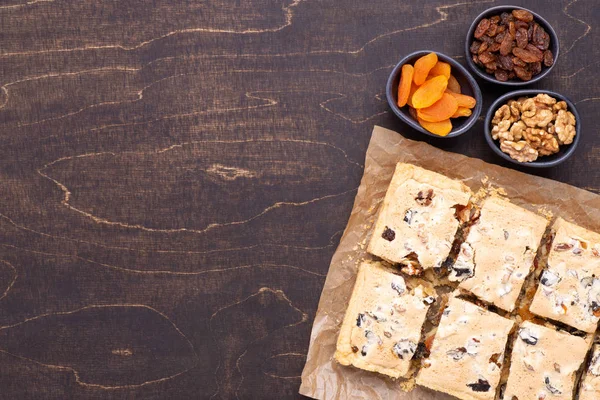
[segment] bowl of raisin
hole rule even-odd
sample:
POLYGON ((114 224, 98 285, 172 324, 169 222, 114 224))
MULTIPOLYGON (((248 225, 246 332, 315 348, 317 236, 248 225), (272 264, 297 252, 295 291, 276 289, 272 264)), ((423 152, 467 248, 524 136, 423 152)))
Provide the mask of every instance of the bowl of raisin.
POLYGON ((551 25, 539 15, 529 10, 514 6, 498 6, 489 9, 480 14, 473 22, 467 34, 465 48, 467 64, 480 77, 490 82, 512 86, 523 86, 540 80, 550 72, 556 62, 559 52, 559 43, 557 35, 551 25))

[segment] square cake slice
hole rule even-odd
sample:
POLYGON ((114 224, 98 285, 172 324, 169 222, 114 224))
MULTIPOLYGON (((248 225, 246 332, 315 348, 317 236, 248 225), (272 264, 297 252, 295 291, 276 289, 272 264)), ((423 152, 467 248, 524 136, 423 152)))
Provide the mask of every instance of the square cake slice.
POLYGON ((455 216, 456 206, 466 206, 471 196, 471 190, 460 182, 410 164, 398 163, 384 200, 368 248, 368 252, 392 263, 403 263, 415 257, 423 269, 439 267, 449 254, 459 223, 455 216))
POLYGON ((589 364, 585 371, 585 374, 580 387, 579 396, 579 400, 595 400, 600 399, 600 345, 596 344, 594 347, 593 353, 589 364))
POLYGON ((590 343, 586 339, 526 321, 521 324, 515 340, 512 353, 509 376, 505 392, 504 399, 522 399, 571 400, 573 395, 576 373, 583 363, 590 343))
POLYGON ((478 221, 472 226, 453 266, 449 278, 460 283, 459 287, 472 293, 479 298, 507 311, 513 311, 525 279, 533 268, 533 261, 548 221, 543 217, 497 197, 489 197, 484 201, 478 221))
POLYGON ((366 261, 360 265, 355 285, 338 338, 335 359, 343 365, 351 365, 365 370, 377 372, 395 378, 404 376, 410 371, 411 361, 417 348, 428 309, 435 300, 433 289, 427 289, 420 285, 410 289, 403 277, 394 273, 380 263, 366 261))
POLYGON ((432 345, 430 357, 426 360, 417 377, 417 384, 467 400, 494 399, 500 379, 505 349, 510 331, 514 327, 514 322, 461 299, 451 298, 443 314, 432 345))
POLYGON ((580 330, 591 333, 595 331, 600 317, 600 234, 588 230, 559 218, 554 224, 552 228, 554 235, 552 246, 548 256, 548 265, 541 277, 539 286, 529 310, 537 315, 561 322, 580 330))

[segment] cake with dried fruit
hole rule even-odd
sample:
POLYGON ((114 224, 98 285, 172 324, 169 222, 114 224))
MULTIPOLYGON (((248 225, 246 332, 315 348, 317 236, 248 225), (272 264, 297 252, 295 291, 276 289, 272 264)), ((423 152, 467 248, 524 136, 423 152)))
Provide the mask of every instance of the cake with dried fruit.
POLYGON ((450 299, 448 305, 445 309, 434 339, 429 358, 423 361, 423 365, 417 377, 417 384, 452 395, 464 400, 473 400, 494 399, 499 382, 504 358, 504 353, 509 334, 513 327, 514 322, 468 302, 454 297, 450 299))
POLYGON ((548 264, 540 279, 540 284, 530 307, 530 311, 540 316, 564 323, 577 329, 587 332, 595 332, 600 316, 600 234, 588 230, 584 228, 559 218, 552 227, 554 237, 548 259, 548 264))
POLYGON ((526 321, 520 327, 514 342, 508 380, 503 399, 542 399, 551 400, 572 399, 573 395, 576 373, 583 363, 590 343, 586 339, 526 321))
POLYGON ((595 400, 600 399, 600 344, 595 344, 593 352, 589 364, 585 370, 585 374, 582 380, 579 392, 579 400, 595 400))
POLYGON ((471 292, 479 298, 507 311, 513 310, 525 279, 533 267, 533 260, 547 224, 545 218, 498 197, 489 197, 483 203, 479 219, 470 229, 465 242, 461 246, 459 254, 451 270, 449 279, 460 282, 460 288, 471 292))
POLYGON ((365 370, 377 372, 395 378, 402 377, 408 373, 421 336, 421 331, 428 309, 435 300, 435 291, 417 284, 414 288, 402 277, 380 263, 365 261, 360 265, 355 285, 338 338, 335 359, 343 365, 351 365, 365 370))
MULTIPOLYGON (((368 248, 370 253, 393 263, 409 263, 417 261, 421 268, 439 267, 449 254, 459 223, 455 215, 457 208, 462 208, 467 205, 471 194, 470 189, 460 182, 410 164, 398 163, 382 205, 368 248)), ((415 273, 419 271, 408 270, 409 273, 415 273)))

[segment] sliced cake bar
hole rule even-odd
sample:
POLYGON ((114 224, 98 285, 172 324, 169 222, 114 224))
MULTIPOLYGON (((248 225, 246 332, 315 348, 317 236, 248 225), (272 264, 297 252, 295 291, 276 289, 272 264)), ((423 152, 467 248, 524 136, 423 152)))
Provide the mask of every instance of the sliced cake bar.
POLYGON ((370 253, 392 263, 403 263, 412 257, 417 259, 423 269, 441 266, 442 262, 448 257, 459 223, 455 216, 456 206, 462 207, 467 205, 471 195, 470 189, 460 182, 410 164, 399 163, 389 186, 368 247, 370 253))
POLYGON ((505 392, 504 399, 522 399, 571 400, 573 396, 576 373, 583 363, 590 344, 586 339, 526 321, 522 323, 516 336, 512 352, 509 376, 505 392))
POLYGON ((444 311, 432 345, 430 357, 426 360, 417 377, 417 383, 423 386, 452 395, 464 400, 473 400, 494 399, 500 378, 508 336, 514 325, 513 321, 488 311, 469 302, 452 297, 444 311))
POLYGON ((459 287, 469 291, 481 299, 507 311, 513 311, 525 279, 533 267, 533 261, 538 247, 547 225, 546 219, 532 212, 497 197, 489 197, 483 203, 479 220, 472 226, 453 266, 449 278, 460 283, 459 287))
POLYGON ((355 285, 338 338, 335 359, 343 365, 353 365, 359 368, 380 373, 396 378, 404 376, 409 372, 412 359, 417 348, 428 309, 435 300, 433 289, 427 289, 420 285, 410 288, 405 279, 380 263, 365 261, 360 265, 355 285))
POLYGON ((600 234, 588 230, 559 218, 553 225, 554 238, 548 258, 548 266, 541 276, 540 284, 530 307, 530 311, 540 316, 560 322, 586 332, 595 332, 600 316, 600 234))

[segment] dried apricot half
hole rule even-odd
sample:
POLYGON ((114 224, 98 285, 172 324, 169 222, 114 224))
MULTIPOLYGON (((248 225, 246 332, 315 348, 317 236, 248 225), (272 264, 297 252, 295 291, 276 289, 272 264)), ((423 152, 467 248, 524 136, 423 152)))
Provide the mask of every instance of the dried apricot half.
POLYGON ((421 57, 415 62, 414 67, 414 72, 413 79, 415 84, 420 86, 424 83, 431 69, 435 66, 438 61, 437 54, 433 52, 421 57))
POLYGON ((459 106, 457 110, 451 117, 451 118, 468 117, 472 115, 472 110, 468 108, 459 106))
POLYGON ((448 79, 444 76, 437 76, 425 82, 415 91, 412 97, 412 103, 415 108, 425 108, 430 106, 440 99, 447 87, 448 79))
POLYGON ((414 70, 413 66, 409 64, 404 64, 401 69, 401 75, 398 90, 398 107, 402 107, 407 104, 408 99, 410 92, 413 79, 413 74, 414 70))
POLYGON ((438 61, 432 68, 429 72, 430 77, 431 76, 437 76, 442 75, 449 79, 451 75, 451 68, 450 64, 440 61, 438 61))
POLYGON ((445 136, 452 131, 452 122, 448 119, 443 121, 435 122, 430 122, 417 118, 418 122, 423 128, 432 133, 441 136, 445 136))
POLYGON ((470 96, 452 92, 453 91, 447 91, 445 92, 453 96, 457 101, 459 106, 462 107, 471 108, 475 107, 476 103, 476 99, 470 96))
POLYGON ((417 112, 418 117, 428 122, 439 122, 448 119, 454 115, 458 108, 458 103, 456 99, 451 95, 447 93, 443 93, 441 99, 436 102, 432 105, 426 108, 418 109, 417 112))

